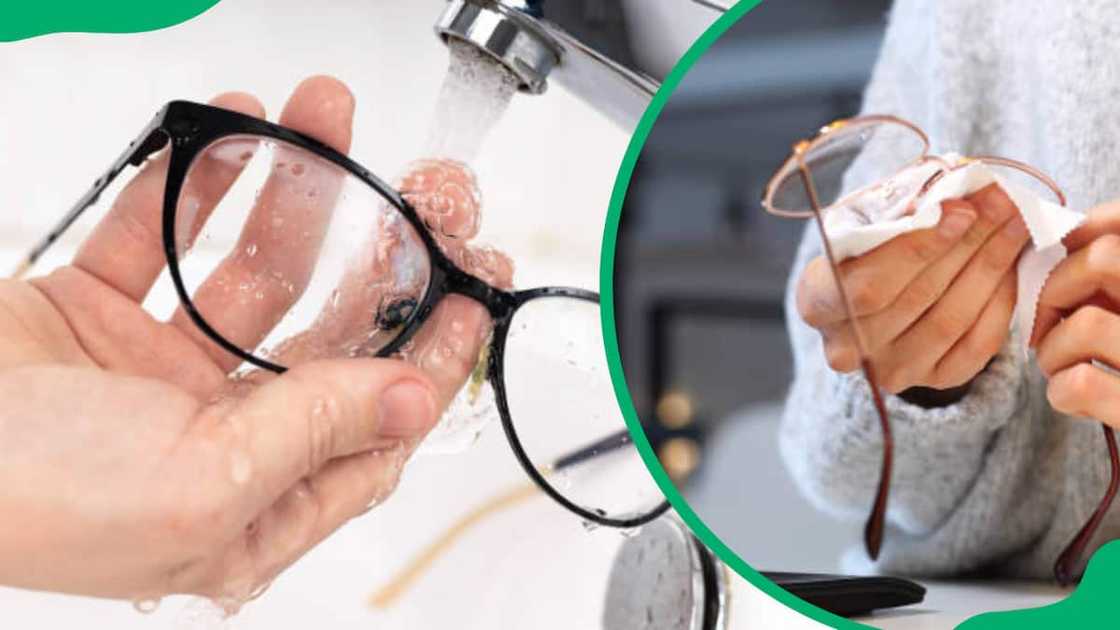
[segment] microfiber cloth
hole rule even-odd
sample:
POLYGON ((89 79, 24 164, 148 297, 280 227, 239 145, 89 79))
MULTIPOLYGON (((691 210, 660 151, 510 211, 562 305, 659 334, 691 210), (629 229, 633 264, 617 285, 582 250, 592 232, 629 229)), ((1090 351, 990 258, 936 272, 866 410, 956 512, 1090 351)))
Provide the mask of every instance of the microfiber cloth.
MULTIPOLYGON (((1032 240, 1018 261, 1018 296, 1012 327, 1019 332, 1024 353, 1033 328, 1039 297, 1049 274, 1068 254, 1061 240, 1084 221, 1085 215, 1042 197, 1022 185, 1008 181, 978 160, 951 170, 931 187, 910 213, 914 193, 941 166, 931 161, 912 167, 860 194, 852 195, 826 210, 823 217, 825 229, 838 260, 859 256, 904 233, 936 226, 941 218, 941 201, 962 197, 995 183, 1006 193, 1021 214, 1032 240)), ((953 153, 943 157, 951 164, 958 164, 961 158, 953 153)))

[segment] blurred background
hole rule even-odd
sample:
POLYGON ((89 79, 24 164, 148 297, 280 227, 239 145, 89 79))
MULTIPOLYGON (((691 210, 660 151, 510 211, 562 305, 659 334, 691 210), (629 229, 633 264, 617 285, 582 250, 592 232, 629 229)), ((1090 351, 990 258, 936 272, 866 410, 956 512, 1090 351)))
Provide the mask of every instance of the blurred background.
POLYGON ((763 3, 727 32, 686 76, 660 116, 639 159, 623 211, 615 271, 618 332, 627 383, 664 465, 676 478, 691 506, 730 547, 760 570, 837 571, 842 552, 859 541, 862 523, 837 522, 816 511, 800 496, 778 455, 777 431, 783 401, 792 373, 782 302, 790 266, 805 223, 767 216, 759 204, 766 181, 790 152, 791 145, 832 120, 856 114, 880 44, 889 1, 784 0, 763 3))

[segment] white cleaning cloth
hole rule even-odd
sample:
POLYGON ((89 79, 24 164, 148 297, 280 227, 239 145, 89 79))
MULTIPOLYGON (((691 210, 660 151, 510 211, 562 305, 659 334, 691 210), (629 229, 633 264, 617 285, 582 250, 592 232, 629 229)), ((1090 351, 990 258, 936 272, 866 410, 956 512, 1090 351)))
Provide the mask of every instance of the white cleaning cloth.
MULTIPOLYGON (((979 161, 948 172, 922 198, 912 213, 908 213, 916 191, 940 167, 933 163, 926 163, 904 171, 893 178, 827 210, 824 215, 824 224, 835 254, 839 260, 860 255, 904 233, 936 226, 941 218, 941 201, 970 194, 994 182, 1004 190, 1022 215, 1032 240, 1018 262, 1018 298, 1012 326, 1018 333, 1024 352, 1032 331, 1039 297, 1048 276, 1068 253, 1060 240, 1084 221, 1084 215, 1042 198, 1027 188, 1007 181, 979 161)), ((957 163, 961 158, 951 154, 944 157, 951 164, 957 163)))

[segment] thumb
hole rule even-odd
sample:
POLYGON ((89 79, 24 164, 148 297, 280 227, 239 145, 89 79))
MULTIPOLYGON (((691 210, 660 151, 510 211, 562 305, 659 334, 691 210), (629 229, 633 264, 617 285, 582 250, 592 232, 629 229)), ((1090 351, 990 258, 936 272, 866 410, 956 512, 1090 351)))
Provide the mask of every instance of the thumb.
POLYGON ((245 508, 253 515, 270 505, 297 482, 315 473, 333 459, 423 438, 437 421, 436 389, 422 372, 402 361, 385 359, 346 359, 303 364, 253 390, 249 395, 224 413, 216 413, 217 430, 229 433, 231 469, 234 483, 246 486, 245 508))

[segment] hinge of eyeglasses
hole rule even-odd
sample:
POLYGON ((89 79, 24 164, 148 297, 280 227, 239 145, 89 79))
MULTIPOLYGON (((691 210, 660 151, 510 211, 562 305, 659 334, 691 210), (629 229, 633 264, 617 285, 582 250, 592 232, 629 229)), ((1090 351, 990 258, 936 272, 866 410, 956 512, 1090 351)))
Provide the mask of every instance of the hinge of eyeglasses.
POLYGON ((133 152, 128 159, 128 163, 135 167, 141 166, 152 154, 157 152, 167 145, 169 141, 168 136, 161 131, 157 130, 153 130, 148 136, 133 152))

